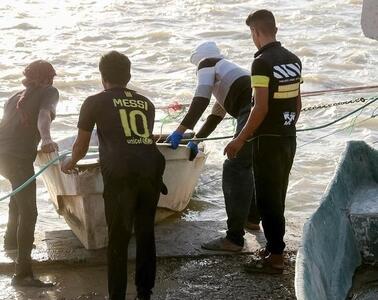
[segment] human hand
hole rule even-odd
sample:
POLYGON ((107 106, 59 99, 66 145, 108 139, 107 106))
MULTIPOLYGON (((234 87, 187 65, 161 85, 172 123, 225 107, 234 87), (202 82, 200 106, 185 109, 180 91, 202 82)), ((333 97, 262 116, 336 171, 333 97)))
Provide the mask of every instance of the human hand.
POLYGON ((66 158, 62 161, 61 166, 61 171, 66 174, 71 174, 75 167, 76 163, 73 162, 71 158, 66 158))
POLYGON ((58 144, 54 142, 49 138, 47 139, 42 139, 41 146, 41 151, 44 153, 49 153, 53 152, 58 151, 58 144))
POLYGON ((180 132, 176 130, 177 131, 175 131, 167 137, 166 142, 171 144, 170 148, 171 147, 173 149, 177 149, 180 143, 182 138, 183 138, 183 133, 180 132))
POLYGON ((189 161, 193 161, 197 155, 199 151, 198 148, 198 144, 195 142, 191 141, 187 144, 187 148, 191 149, 190 150, 190 152, 189 161))
POLYGON ((227 155, 228 159, 232 159, 236 157, 237 154, 243 146, 245 142, 246 141, 244 141, 237 137, 230 142, 228 144, 225 148, 224 151, 224 155, 228 154, 227 155))

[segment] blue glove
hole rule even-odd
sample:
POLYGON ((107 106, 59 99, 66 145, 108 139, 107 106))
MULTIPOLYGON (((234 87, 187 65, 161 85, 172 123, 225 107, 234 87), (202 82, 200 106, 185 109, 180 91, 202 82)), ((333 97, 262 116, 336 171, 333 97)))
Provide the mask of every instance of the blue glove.
POLYGON ((198 146, 196 142, 191 141, 187 144, 187 148, 191 149, 190 150, 190 152, 189 161, 193 161, 196 156, 197 155, 199 150, 198 151, 198 146))
POLYGON ((175 131, 167 137, 166 142, 171 144, 170 148, 171 147, 173 149, 177 149, 179 145, 182 138, 183 138, 183 134, 177 131, 175 131))

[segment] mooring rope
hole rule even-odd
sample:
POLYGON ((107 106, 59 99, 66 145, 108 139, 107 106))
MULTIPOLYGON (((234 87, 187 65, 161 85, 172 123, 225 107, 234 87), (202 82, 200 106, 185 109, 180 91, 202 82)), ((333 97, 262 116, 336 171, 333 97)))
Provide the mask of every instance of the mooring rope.
MULTIPOLYGON (((56 163, 58 161, 64 159, 64 158, 72 153, 72 151, 68 150, 64 150, 55 158, 51 160, 43 166, 42 166, 40 170, 32 176, 21 185, 14 190, 10 193, 0 198, 0 202, 6 199, 11 197, 16 194, 22 190, 32 182, 46 170, 52 165, 56 163)), ((89 146, 88 152, 96 152, 98 151, 98 147, 89 146)))
MULTIPOLYGON (((378 89, 378 85, 372 85, 370 86, 359 86, 347 88, 329 89, 322 90, 318 90, 307 92, 301 92, 301 96, 304 97, 308 97, 322 95, 330 93, 348 93, 358 91, 369 90, 374 89, 378 89)), ((176 101, 168 105, 158 106, 154 108, 157 110, 167 110, 171 109, 176 110, 180 110, 184 108, 185 107, 189 107, 191 103, 179 103, 176 101)), ((69 113, 65 114, 58 114, 55 116, 60 117, 67 117, 76 116, 79 114, 77 113, 69 113)))
MULTIPOLYGON (((327 94, 330 93, 348 93, 358 91, 369 90, 374 89, 378 89, 378 85, 373 85, 371 86, 359 86, 347 88, 329 89, 323 90, 319 90, 307 92, 301 92, 301 96, 304 97, 309 97, 327 94)), ((183 103, 181 104, 177 102, 174 102, 178 109, 182 107, 186 107, 190 106, 191 103, 183 103)), ((167 109, 172 108, 172 104, 168 105, 155 107, 157 109, 163 110, 167 109)))
MULTIPOLYGON (((377 113, 374 112, 378 110, 378 108, 373 111, 373 112, 371 116, 367 118, 357 122, 355 122, 355 118, 351 124, 345 127, 334 131, 329 134, 320 137, 312 140, 297 147, 298 149, 311 144, 318 141, 333 135, 348 129, 352 127, 352 129, 358 125, 360 125, 374 118, 378 117, 377 113)), ((219 176, 213 179, 200 184, 197 186, 200 188, 214 182, 218 181, 222 179, 222 175, 219 176)), ((377 141, 373 142, 374 145, 378 143, 378 139, 377 141)))
MULTIPOLYGON (((23 189, 32 182, 40 175, 50 166, 56 162, 62 159, 71 153, 71 151, 64 151, 55 158, 50 161, 44 166, 35 174, 22 184, 10 193, 0 198, 0 202, 14 195, 23 189)), ((345 115, 333 121, 319 126, 301 129, 297 129, 297 132, 302 132, 316 130, 325 128, 330 126, 356 113, 361 111, 368 106, 374 103, 378 98, 375 98, 370 101, 362 106, 345 115)), ((316 139, 300 146, 297 148, 300 148, 316 141, 334 134, 338 132, 362 123, 367 121, 378 116, 375 112, 378 108, 376 108, 370 117, 364 120, 353 124, 341 129, 335 131, 329 134, 316 139)), ((229 139, 234 137, 232 134, 227 136, 201 138, 183 139, 182 142, 197 141, 209 141, 216 140, 229 139)), ((97 147, 92 147, 88 150, 93 151, 97 151, 97 147)), ((177 116, 172 117, 174 118, 178 117, 184 112, 180 112, 177 116)), ((256 138, 254 138, 247 141, 251 141, 256 138)), ((169 116, 170 118, 173 116, 169 116)))
POLYGON ((72 152, 70 151, 63 151, 62 153, 55 158, 50 161, 44 166, 36 173, 22 184, 10 193, 0 198, 0 201, 2 201, 8 198, 13 196, 22 190, 32 182, 49 167, 56 162, 65 157, 72 152))
MULTIPOLYGON (((356 109, 349 113, 338 118, 333 121, 319 126, 306 128, 300 128, 295 131, 300 132, 311 131, 321 129, 328 127, 360 111, 361 111, 378 100, 378 98, 375 98, 370 101, 362 106, 356 109)), ((182 140, 183 142, 196 141, 200 142, 203 141, 219 140, 232 138, 235 136, 231 135, 227 135, 229 136, 223 136, 207 138, 198 138, 186 139, 182 140)), ((247 140, 250 141, 252 140, 247 140)))
POLYGON ((359 86, 347 88, 330 89, 322 90, 307 92, 303 92, 302 91, 301 96, 306 97, 316 96, 325 94, 330 93, 347 93, 351 92, 367 90, 374 89, 378 89, 378 85, 372 85, 370 86, 359 86))
POLYGON ((354 128, 356 126, 366 122, 372 119, 377 117, 378 115, 374 113, 369 117, 362 120, 358 122, 354 122, 351 124, 345 127, 334 131, 330 133, 317 138, 310 141, 299 146, 297 147, 300 148, 301 148, 308 145, 323 139, 327 137, 331 136, 337 133, 345 130, 350 128, 354 128))
POLYGON ((355 110, 333 121, 319 126, 307 128, 299 129, 297 129, 297 132, 310 131, 314 130, 321 129, 328 127, 346 118, 353 114, 362 110, 366 107, 372 104, 378 100, 378 98, 374 98, 374 99, 367 103, 355 110))

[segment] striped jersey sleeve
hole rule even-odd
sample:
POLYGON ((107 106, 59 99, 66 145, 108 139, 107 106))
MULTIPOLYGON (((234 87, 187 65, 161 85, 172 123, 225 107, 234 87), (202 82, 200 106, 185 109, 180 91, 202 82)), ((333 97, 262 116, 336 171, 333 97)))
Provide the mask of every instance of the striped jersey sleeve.
POLYGON ((251 73, 251 84, 252 88, 264 87, 268 88, 269 87, 270 77, 270 70, 269 66, 261 59, 257 58, 253 61, 251 73))
POLYGON ((215 81, 215 68, 216 67, 212 66, 211 67, 207 67, 199 68, 197 72, 197 86, 196 91, 194 97, 200 97, 210 99, 212 94, 215 81))

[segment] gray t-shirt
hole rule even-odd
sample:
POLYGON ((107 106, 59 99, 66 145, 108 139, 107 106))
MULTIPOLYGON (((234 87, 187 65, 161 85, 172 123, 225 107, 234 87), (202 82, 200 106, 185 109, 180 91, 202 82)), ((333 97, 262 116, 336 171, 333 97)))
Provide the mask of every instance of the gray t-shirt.
POLYGON ((17 103, 23 91, 20 92, 12 96, 5 104, 3 117, 0 123, 0 154, 4 154, 9 155, 23 159, 30 159, 34 160, 37 152, 37 147, 40 140, 40 134, 38 130, 38 116, 41 109, 50 110, 52 119, 55 119, 56 108, 59 98, 58 90, 52 86, 49 87, 37 88, 33 91, 31 93, 25 101, 23 108, 23 111, 28 115, 28 122, 26 123, 22 121, 21 113, 17 108, 17 103))

